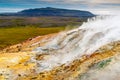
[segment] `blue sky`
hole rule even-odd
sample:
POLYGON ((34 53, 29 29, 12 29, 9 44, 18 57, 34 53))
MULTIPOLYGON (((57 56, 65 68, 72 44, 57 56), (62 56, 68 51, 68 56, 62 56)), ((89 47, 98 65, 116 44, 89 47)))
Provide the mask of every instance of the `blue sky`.
POLYGON ((24 9, 34 8, 49 7, 63 8, 70 9, 85 10, 90 11, 96 14, 112 14, 116 13, 120 11, 120 0, 0 0, 0 13, 7 12, 15 12, 20 11, 24 9))

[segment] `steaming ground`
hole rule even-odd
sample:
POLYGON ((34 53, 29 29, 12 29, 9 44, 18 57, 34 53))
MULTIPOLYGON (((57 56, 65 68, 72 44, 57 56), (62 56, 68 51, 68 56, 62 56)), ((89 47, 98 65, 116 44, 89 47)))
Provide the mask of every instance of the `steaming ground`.
POLYGON ((93 68, 88 71, 86 72, 88 73, 86 73, 78 79, 75 80, 120 80, 120 75, 119 77, 120 73, 120 55, 115 55, 117 56, 113 57, 111 62, 105 67, 100 69, 96 67, 97 68, 93 68))
POLYGON ((120 16, 111 16, 107 17, 102 17, 94 18, 90 20, 86 23, 85 23, 81 26, 78 28, 67 32, 63 32, 58 35, 57 37, 53 38, 50 42, 46 43, 46 45, 45 46, 36 48, 34 51, 38 55, 43 54, 47 54, 48 56, 44 58, 45 59, 39 61, 39 60, 36 61, 38 65, 37 71, 40 72, 47 70, 50 70, 57 66, 64 64, 68 65, 71 62, 76 59, 80 59, 82 55, 90 55, 104 45, 105 45, 112 42, 119 41, 120 39, 120 20, 120 16))
POLYGON ((34 80, 32 79, 39 80, 80 80, 119 80, 120 68, 120 25, 119 27, 120 20, 120 16, 111 16, 107 17, 99 17, 88 20, 88 21, 78 28, 67 32, 62 32, 59 34, 52 34, 35 38, 33 40, 20 44, 13 46, 9 47, 11 48, 6 50, 5 54, 0 54, 0 80, 34 80), (22 45, 21 51, 17 51, 19 50, 18 45, 22 45), (11 53, 8 51, 10 50, 14 51, 11 53), (110 58, 110 60, 104 60, 106 59, 110 58), (33 52, 30 51, 33 50, 33 52), (102 66, 105 65, 105 67, 102 66), (42 47, 37 47, 40 46, 42 47), (77 76, 80 75, 79 77, 77 76))

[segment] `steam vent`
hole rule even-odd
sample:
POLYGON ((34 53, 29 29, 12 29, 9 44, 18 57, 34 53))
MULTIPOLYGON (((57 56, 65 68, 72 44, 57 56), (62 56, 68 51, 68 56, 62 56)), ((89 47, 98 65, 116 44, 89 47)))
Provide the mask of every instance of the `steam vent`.
POLYGON ((120 16, 112 16, 108 17, 104 17, 106 18, 100 17, 94 18, 89 20, 81 26, 79 28, 68 31, 65 31, 58 33, 51 34, 43 36, 39 36, 35 38, 26 41, 22 43, 18 44, 8 47, 1 51, 0 52, 0 80, 120 80, 120 29, 120 25, 119 27, 120 21, 120 16))

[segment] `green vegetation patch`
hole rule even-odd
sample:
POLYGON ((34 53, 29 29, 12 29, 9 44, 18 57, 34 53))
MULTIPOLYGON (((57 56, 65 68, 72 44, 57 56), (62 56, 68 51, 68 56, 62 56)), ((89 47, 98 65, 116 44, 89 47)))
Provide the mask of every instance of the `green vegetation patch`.
POLYGON ((55 27, 43 28, 35 27, 31 26, 33 27, 25 26, 27 27, 18 27, 4 28, 0 28, 0 49, 2 49, 8 46, 19 43, 30 38, 32 38, 40 35, 44 35, 52 33, 61 32, 59 31, 65 30, 65 27, 55 27))
POLYGON ((7 16, 3 16, 5 17, 0 16, 0 49, 2 49, 8 46, 22 42, 27 39, 35 37, 40 35, 44 35, 52 33, 54 33, 65 30, 68 29, 66 30, 72 29, 78 27, 79 24, 79 27, 82 23, 86 21, 86 19, 82 18, 66 17, 51 17, 53 16, 49 17, 47 16, 41 17, 43 16, 39 17, 23 17, 7 16), (76 27, 73 27, 74 26, 76 27))
POLYGON ((112 58, 110 58, 99 62, 95 64, 90 68, 94 69, 92 68, 96 69, 100 69, 106 67, 108 64, 109 66, 109 64, 112 60, 112 58))

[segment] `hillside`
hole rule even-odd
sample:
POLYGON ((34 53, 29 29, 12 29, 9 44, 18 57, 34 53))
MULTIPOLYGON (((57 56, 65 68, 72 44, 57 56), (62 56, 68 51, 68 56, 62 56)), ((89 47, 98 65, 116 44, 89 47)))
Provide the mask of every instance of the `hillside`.
POLYGON ((0 80, 119 80, 120 69, 120 29, 119 24, 116 20, 120 21, 120 17, 118 16, 113 16, 115 17, 100 18, 93 21, 88 22, 84 23, 81 27, 77 28, 67 31, 63 31, 59 33, 55 33, 37 37, 29 39, 27 41, 8 47, 1 51, 0 52, 0 80), (113 25, 109 24, 110 23, 112 23, 113 21, 113 25), (112 22, 110 21, 113 20, 112 22))
MULTIPOLYGON (((120 45, 119 42, 115 42, 115 43, 108 44, 102 47, 97 51, 95 53, 88 57, 87 55, 82 56, 82 58, 81 59, 77 59, 67 65, 64 64, 60 66, 56 67, 51 70, 46 71, 38 73, 36 67, 39 68, 43 66, 37 66, 40 64, 37 64, 31 61, 33 56, 34 59, 34 56, 37 62, 38 60, 38 62, 50 57, 50 54, 38 54, 38 52, 30 52, 35 48, 36 48, 40 46, 42 47, 43 46, 50 41, 51 41, 51 39, 56 37, 59 34, 48 34, 50 35, 40 36, 39 36, 31 40, 29 40, 21 44, 18 44, 5 49, 2 53, 4 53, 5 54, 0 54, 0 62, 1 66, 0 67, 1 71, 0 79, 4 80, 8 79, 23 80, 58 80, 70 80, 68 79, 75 80, 84 80, 84 76, 88 75, 87 72, 88 71, 95 68, 91 68, 94 67, 96 68, 94 69, 100 69, 98 68, 104 69, 103 67, 107 66, 108 64, 109 63, 113 61, 116 56, 116 55, 120 55, 119 53, 120 49, 120 45), (112 49, 110 49, 108 48, 112 46, 112 49), (18 51, 20 47, 21 49, 22 50, 18 51), (15 60, 14 62, 12 61, 15 60), (96 66, 98 67, 95 67, 96 66)), ((97 78, 96 80, 98 80, 97 78)))
POLYGON ((53 16, 68 17, 91 17, 95 16, 95 15, 88 11, 73 10, 65 9, 56 8, 46 7, 47 8, 42 8, 28 9, 15 13, 8 13, 0 14, 2 16, 53 16))
POLYGON ((80 18, 74 17, 75 18, 71 17, 44 17, 46 16, 42 17, 44 16, 38 17, 23 17, 13 16, 15 17, 11 16, 3 16, 1 17, 0 18, 0 49, 2 49, 6 47, 7 46, 8 46, 22 42, 29 38, 32 38, 40 35, 44 35, 46 34, 58 32, 62 30, 63 32, 63 30, 67 30, 75 28, 81 25, 82 25, 82 23, 87 21, 87 19, 80 18), (12 36, 9 36, 10 35, 12 36), (19 37, 16 37, 17 36, 19 37))

